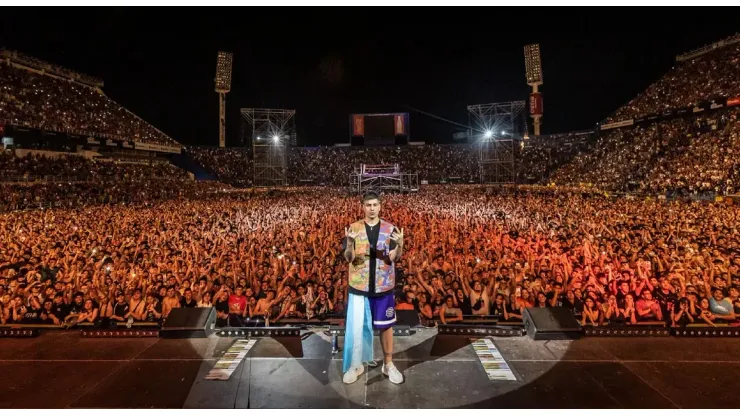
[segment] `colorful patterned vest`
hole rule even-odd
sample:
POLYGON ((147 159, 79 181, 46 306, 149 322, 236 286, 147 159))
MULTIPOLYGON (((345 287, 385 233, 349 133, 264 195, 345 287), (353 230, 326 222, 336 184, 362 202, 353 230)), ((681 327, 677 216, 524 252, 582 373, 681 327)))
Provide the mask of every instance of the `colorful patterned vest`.
MULTIPOLYGON (((388 258, 390 250, 390 237, 395 225, 380 219, 380 227, 376 250, 380 257, 385 257, 376 259, 375 278, 375 293, 385 293, 395 288, 395 264, 388 258)), ((353 289, 367 293, 369 290, 369 275, 370 273, 369 242, 365 227, 364 219, 350 225, 352 231, 360 233, 355 240, 355 254, 369 254, 361 264, 354 262, 349 264, 349 286, 353 289)))

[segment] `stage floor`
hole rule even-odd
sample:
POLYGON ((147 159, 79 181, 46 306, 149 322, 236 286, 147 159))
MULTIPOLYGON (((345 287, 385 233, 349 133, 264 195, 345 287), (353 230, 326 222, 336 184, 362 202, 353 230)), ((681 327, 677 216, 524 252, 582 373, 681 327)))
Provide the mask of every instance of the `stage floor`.
MULTIPOLYGON (((739 408, 740 401, 740 338, 586 338, 575 341, 533 341, 526 337, 510 338, 491 338, 516 376, 516 381, 490 381, 471 344, 459 347, 443 341, 452 350, 444 356, 431 356, 436 330, 425 329, 410 337, 396 337, 394 361, 407 377, 403 384, 395 385, 382 376, 379 367, 371 369, 352 385, 342 384, 341 356, 332 357, 329 337, 322 333, 304 333, 302 358, 292 358, 283 345, 274 339, 260 339, 227 381, 211 381, 203 378, 236 339, 217 337, 173 340, 156 338, 123 339, 83 338, 75 331, 46 333, 35 339, 0 339, 0 408, 391 408, 739 408)), ((376 337, 375 354, 380 361, 382 354, 376 337)))

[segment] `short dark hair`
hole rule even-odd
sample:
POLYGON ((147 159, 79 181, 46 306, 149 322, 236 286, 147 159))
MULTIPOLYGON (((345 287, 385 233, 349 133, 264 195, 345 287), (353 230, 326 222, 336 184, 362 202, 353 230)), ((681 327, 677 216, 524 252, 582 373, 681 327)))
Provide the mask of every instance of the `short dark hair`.
POLYGON ((377 192, 373 191, 368 191, 363 194, 362 201, 360 201, 364 204, 367 201, 371 200, 376 199, 380 202, 380 197, 377 192))

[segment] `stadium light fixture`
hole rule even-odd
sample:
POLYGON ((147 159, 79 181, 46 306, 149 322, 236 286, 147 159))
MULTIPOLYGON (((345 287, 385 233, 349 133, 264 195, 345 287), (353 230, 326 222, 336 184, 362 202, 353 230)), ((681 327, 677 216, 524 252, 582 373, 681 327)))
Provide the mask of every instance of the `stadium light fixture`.
POLYGON ((488 131, 485 131, 484 136, 486 139, 487 137, 487 139, 492 137, 493 136, 493 132, 491 130, 486 130, 488 131))
POLYGON ((529 85, 538 84, 542 84, 543 80, 542 71, 540 49, 539 44, 531 44, 524 47, 525 67, 525 73, 527 82, 529 85))
POLYGON ((230 91, 232 78, 233 54, 231 53, 220 51, 217 55, 217 63, 215 83, 216 85, 216 91, 222 93, 226 93, 230 91))
POLYGON ((540 135, 541 120, 543 114, 542 97, 538 87, 543 84, 543 77, 541 57, 539 44, 529 44, 524 47, 525 69, 526 83, 532 87, 532 91, 530 95, 530 115, 534 120, 534 133, 536 137, 540 135))
POLYGON ((226 115, 226 102, 225 95, 230 91, 232 76, 233 54, 231 53, 220 51, 217 55, 217 64, 215 82, 215 90, 218 94, 219 98, 219 145, 221 148, 225 147, 225 133, 226 125, 225 121, 226 115))
POLYGON ((273 137, 273 141, 277 143, 278 141, 279 143, 279 137, 278 135, 274 135, 273 137))

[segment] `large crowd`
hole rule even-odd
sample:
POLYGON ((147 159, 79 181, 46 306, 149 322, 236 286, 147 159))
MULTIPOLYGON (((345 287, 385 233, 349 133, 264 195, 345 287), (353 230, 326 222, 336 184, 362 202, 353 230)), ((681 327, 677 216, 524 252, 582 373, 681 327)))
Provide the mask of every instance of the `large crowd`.
POLYGON ((134 141, 179 147, 179 144, 108 97, 98 88, 56 76, 44 75, 17 66, 11 61, 0 61, 0 121, 9 124, 45 130, 114 138, 127 141, 134 141))
POLYGON ((230 186, 214 182, 197 182, 191 179, 190 174, 165 161, 151 160, 93 160, 77 155, 62 155, 51 157, 40 154, 29 154, 23 157, 15 157, 11 151, 2 151, 0 155, 0 213, 17 210, 44 208, 65 208, 112 203, 144 203, 183 197, 198 198, 216 192, 221 192, 230 186))
POLYGON ((677 63, 674 68, 636 97, 607 118, 606 122, 618 121, 661 112, 665 110, 685 107, 722 97, 740 97, 740 43, 717 49, 711 52, 682 63, 677 63))
POLYGON ((535 136, 522 142, 519 147, 516 166, 518 183, 538 183, 546 181, 552 172, 559 167, 569 162, 579 153, 589 151, 593 143, 593 132, 580 132, 542 136, 535 136))
MULTIPOLYGON (((403 173, 418 173, 419 180, 431 183, 458 182, 466 183, 478 181, 480 174, 478 169, 476 147, 467 144, 449 145, 426 144, 422 146, 397 146, 370 148, 342 147, 296 147, 288 149, 287 168, 288 184, 296 186, 349 186, 351 175, 362 165, 399 164, 403 173)), ((236 185, 250 184, 253 177, 254 162, 250 148, 188 147, 185 152, 220 181, 236 185)))
MULTIPOLYGON (((519 182, 557 184, 553 187, 517 187, 493 189, 475 185, 455 185, 479 180, 477 147, 473 144, 365 148, 343 147, 291 148, 287 160, 288 184, 295 187, 275 192, 231 189, 227 184, 250 186, 254 168, 250 149, 190 147, 184 154, 219 180, 210 182, 192 181, 185 172, 164 162, 123 163, 72 156, 57 157, 0 155, 0 178, 76 177, 74 182, 0 180, 0 323, 40 323, 70 326, 83 323, 105 326, 143 322, 161 323, 177 307, 215 306, 220 326, 239 326, 254 318, 280 324, 289 319, 320 320, 345 313, 347 294, 347 265, 340 252, 344 227, 362 216, 358 198, 341 191, 360 164, 394 164, 432 184, 411 195, 384 195, 382 217, 405 229, 405 254, 397 266, 397 309, 416 310, 424 324, 455 322, 469 315, 494 315, 498 320, 520 321, 525 307, 569 307, 584 326, 649 323, 676 326, 698 323, 712 326, 737 323, 740 310, 740 208, 726 203, 630 199, 583 192, 577 186, 587 183, 600 190, 686 195, 735 194, 740 176, 740 126, 737 109, 724 109, 600 132, 598 136, 572 134, 531 139, 516 150, 519 182)), ((0 115, 9 122, 43 129, 89 131, 164 144, 175 143, 106 97, 95 86, 33 73, 4 61, 0 65, 0 115)), ((617 121, 720 96, 739 95, 739 48, 732 45, 680 65, 610 118, 617 121)))
MULTIPOLYGON (((519 142, 515 147, 514 162, 517 183, 553 183, 560 186, 581 186, 586 184, 600 190, 670 196, 710 196, 736 193, 740 174, 740 126, 737 109, 727 109, 710 113, 624 128, 603 131, 597 134, 589 132, 536 137, 519 142)), ((363 148, 341 147, 298 147, 289 149, 287 170, 288 184, 296 186, 349 186, 351 174, 362 164, 399 164, 403 173, 418 173, 419 180, 429 183, 479 183, 480 177, 477 148, 476 144, 439 145, 427 144, 422 146, 363 148)), ((191 147, 186 152, 198 163, 219 180, 233 185, 250 186, 254 167, 250 149, 191 147)))
MULTIPOLYGON (((740 244, 737 227, 740 222, 740 208, 731 205, 643 201, 514 189, 493 192, 480 186, 430 186, 418 194, 384 196, 381 216, 405 229, 406 250, 398 265, 397 307, 416 310, 425 323, 454 321, 462 315, 494 315, 503 320, 519 320, 524 307, 567 306, 586 326, 660 321, 675 326, 697 321, 710 325, 735 321, 740 308, 740 244)), ((140 321, 160 322, 176 307, 215 306, 219 325, 239 325, 253 317, 279 323, 286 319, 321 318, 343 314, 347 292, 346 279, 347 265, 340 255, 342 228, 362 215, 358 199, 328 188, 306 188, 278 193, 247 191, 200 199, 183 197, 168 201, 95 206, 70 209, 17 212, 0 215, 0 299, 3 322, 67 324, 86 322, 102 325, 140 321)))
POLYGON ((164 178, 173 179, 188 179, 188 173, 176 167, 167 161, 143 160, 95 160, 74 154, 64 154, 54 157, 39 153, 35 154, 30 153, 23 157, 15 157, 11 151, 2 151, 0 155, 0 182, 6 182, 13 179, 32 178, 42 178, 50 176, 74 177, 80 180, 93 181, 108 180, 123 181, 127 180, 164 178))
POLYGON ((253 162, 251 149, 243 147, 234 147, 228 148, 197 146, 188 146, 183 148, 183 152, 198 164, 206 170, 206 172, 222 182, 237 186, 251 186, 253 179, 253 162))
POLYGON ((602 190, 681 195, 712 195, 733 194, 737 191, 740 144, 740 123, 738 117, 740 110, 732 109, 695 117, 681 118, 646 125, 603 131, 590 151, 579 154, 570 162, 558 167, 546 181, 559 185, 590 184, 602 190))

